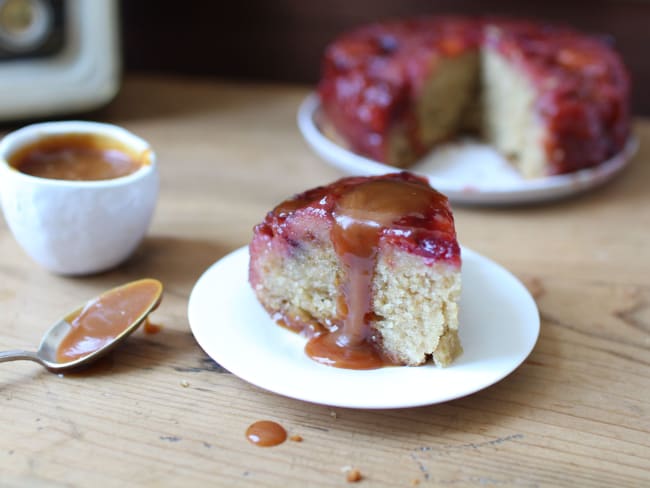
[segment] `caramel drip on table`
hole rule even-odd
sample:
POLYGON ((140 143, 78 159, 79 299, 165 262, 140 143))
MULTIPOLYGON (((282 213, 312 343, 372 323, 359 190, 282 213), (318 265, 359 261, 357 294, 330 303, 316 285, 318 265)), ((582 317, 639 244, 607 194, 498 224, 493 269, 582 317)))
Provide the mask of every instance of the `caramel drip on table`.
POLYGON ((162 330, 162 326, 158 324, 155 324, 150 321, 149 317, 147 317, 144 322, 143 325, 143 329, 145 333, 151 335, 159 333, 162 330))
POLYGON ((266 447, 270 447, 278 445, 284 442, 287 438, 287 432, 281 425, 275 422, 265 420, 263 421, 257 421, 249 426, 246 432, 246 436, 249 441, 257 446, 266 447))

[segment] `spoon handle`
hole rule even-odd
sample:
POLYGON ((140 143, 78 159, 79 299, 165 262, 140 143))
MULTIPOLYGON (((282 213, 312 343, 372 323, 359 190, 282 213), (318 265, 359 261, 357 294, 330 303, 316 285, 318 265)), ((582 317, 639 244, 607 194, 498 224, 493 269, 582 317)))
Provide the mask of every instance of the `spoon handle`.
POLYGON ((41 363, 43 362, 38 357, 35 352, 26 351, 22 350, 11 350, 0 352, 0 363, 5 362, 17 360, 29 360, 41 363))

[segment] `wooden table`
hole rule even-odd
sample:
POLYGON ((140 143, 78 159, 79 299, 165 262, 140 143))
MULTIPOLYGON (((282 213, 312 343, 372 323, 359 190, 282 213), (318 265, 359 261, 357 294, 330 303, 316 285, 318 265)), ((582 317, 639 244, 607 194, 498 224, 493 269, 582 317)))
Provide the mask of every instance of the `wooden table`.
POLYGON ((4 363, 0 368, 0 486, 347 486, 345 467, 357 467, 363 476, 359 486, 650 486, 650 163, 650 121, 638 121, 636 128, 642 142, 640 154, 619 178, 597 191, 565 201, 522 208, 456 208, 457 229, 462 243, 505 265, 531 288, 542 314, 541 336, 532 354, 519 369, 498 384, 470 396, 443 404, 402 410, 365 411, 312 405, 263 391, 224 371, 199 348, 190 332, 186 312, 191 287, 209 265, 250 239, 251 229, 276 202, 295 192, 341 176, 311 153, 296 129, 295 112, 308 87, 218 83, 188 79, 129 77, 118 98, 96 118, 125 126, 150 141, 158 153, 162 180, 161 195, 152 228, 136 256, 117 269, 94 277, 66 278, 49 274, 31 261, 17 245, 3 221, 0 225, 0 349, 31 348, 54 319, 106 288, 146 275, 162 279, 167 295, 152 319, 164 328, 156 335, 139 332, 102 364, 84 375, 58 377, 29 362, 4 363), (278 421, 304 442, 287 442, 275 448, 253 447, 243 435, 248 425, 259 418, 278 421))

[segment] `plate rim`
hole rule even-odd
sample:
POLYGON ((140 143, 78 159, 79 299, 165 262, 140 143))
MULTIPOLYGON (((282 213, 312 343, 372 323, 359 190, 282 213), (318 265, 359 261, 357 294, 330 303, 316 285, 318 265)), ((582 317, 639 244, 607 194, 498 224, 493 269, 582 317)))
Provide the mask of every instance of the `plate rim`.
MULTIPOLYGON (((219 259, 207 268, 193 286, 188 302, 188 319, 191 331, 196 341, 206 354, 224 368, 243 381, 269 392, 309 403, 336 407, 373 410, 411 408, 442 403, 470 395, 496 384, 520 367, 533 351, 539 339, 541 324, 539 309, 533 297, 520 280, 505 267, 485 256, 464 246, 460 246, 464 255, 471 255, 497 268, 518 286, 524 294, 527 305, 533 307, 529 310, 534 312, 535 322, 528 325, 532 338, 525 351, 521 351, 516 361, 479 386, 459 394, 452 392, 448 395, 426 400, 417 399, 407 402, 371 402, 364 404, 337 399, 330 401, 305 397, 289 388, 280 388, 265 384, 237 371, 238 366, 232 367, 232 363, 224 364, 221 358, 214 357, 209 351, 212 347, 205 342, 206 338, 198 324, 199 320, 195 318, 196 302, 199 289, 215 270, 224 265, 227 260, 244 259, 248 264, 248 246, 242 246, 219 259), (245 257, 240 256, 245 253, 245 257)), ((421 368, 434 368, 440 371, 446 370, 432 365, 427 365, 416 367, 411 367, 415 372, 421 368)), ((396 368, 410 368, 407 366, 399 366, 396 368)), ((276 325, 268 317, 270 324, 276 325)), ((326 366, 321 367, 336 370, 326 366)), ((283 330, 276 326, 279 331, 283 330)))
MULTIPOLYGON (((581 193, 600 186, 614 177, 627 167, 639 148, 639 139, 633 132, 628 139, 622 151, 595 167, 584 169, 571 173, 521 181, 521 185, 511 188, 500 188, 496 186, 480 188, 474 187, 468 188, 467 184, 450 182, 429 173, 416 173, 428 178, 431 185, 448 196, 453 203, 468 204, 504 204, 508 205, 549 201, 581 193)), ((316 91, 312 91, 302 101, 297 112, 297 125, 303 137, 310 147, 329 164, 348 174, 352 174, 349 168, 352 164, 360 170, 354 174, 367 175, 374 175, 404 170, 402 168, 392 167, 357 154, 337 144, 322 133, 314 119, 321 109, 320 99, 316 91)))

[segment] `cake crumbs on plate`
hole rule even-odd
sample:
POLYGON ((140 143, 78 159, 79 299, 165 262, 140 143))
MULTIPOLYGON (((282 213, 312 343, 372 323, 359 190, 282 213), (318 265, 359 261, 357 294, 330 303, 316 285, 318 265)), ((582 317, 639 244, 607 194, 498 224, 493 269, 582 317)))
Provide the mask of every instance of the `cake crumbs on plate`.
POLYGON ((184 388, 186 388, 190 386, 190 385, 189 381, 185 380, 181 380, 180 385, 184 388))
POLYGON ((295 442, 301 442, 303 441, 303 437, 299 435, 295 434, 289 437, 289 440, 295 442))

